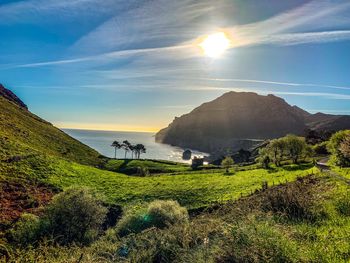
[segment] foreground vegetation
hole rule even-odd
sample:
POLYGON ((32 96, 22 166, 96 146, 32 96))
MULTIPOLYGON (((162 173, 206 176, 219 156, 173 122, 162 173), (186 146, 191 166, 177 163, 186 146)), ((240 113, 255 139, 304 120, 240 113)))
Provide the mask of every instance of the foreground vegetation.
POLYGON ((230 157, 221 166, 198 167, 194 171, 189 165, 155 160, 111 160, 73 139, 26 110, 0 97, 0 185, 1 189, 0 240, 0 260, 10 262, 350 262, 350 181, 349 168, 343 168, 349 164, 349 130, 335 133, 328 142, 322 141, 311 147, 304 138, 293 136, 273 140, 260 152, 259 163, 246 166, 235 165, 230 157), (332 171, 324 164, 321 173, 314 165, 313 158, 324 158, 328 160, 327 153, 332 155, 330 162, 332 171), (316 150, 325 155, 315 155, 316 150))
MULTIPOLYGON (((78 245, 60 246, 47 239, 33 246, 13 249, 9 247, 6 253, 10 262, 124 262, 304 262, 348 262, 350 258, 350 195, 348 186, 343 182, 322 174, 299 178, 294 182, 261 190, 253 195, 241 199, 237 201, 214 207, 193 217, 189 220, 176 220, 166 225, 148 228, 143 231, 133 228, 136 234, 120 235, 119 229, 127 221, 132 225, 136 221, 130 221, 128 213, 116 226, 111 228, 97 240, 89 245, 82 247, 78 245)), ((169 212, 160 212, 170 217, 169 212)))

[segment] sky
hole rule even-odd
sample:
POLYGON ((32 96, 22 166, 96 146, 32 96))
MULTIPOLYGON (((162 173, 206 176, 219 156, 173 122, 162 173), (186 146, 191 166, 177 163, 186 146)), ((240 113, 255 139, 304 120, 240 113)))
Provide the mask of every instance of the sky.
POLYGON ((320 111, 333 114, 350 114, 350 0, 187 0, 35 0, 0 0, 0 83, 15 92, 29 107, 31 111, 61 128, 78 128, 83 129, 137 131, 156 131, 166 126, 176 117, 189 112, 194 108, 229 91, 249 91, 264 95, 274 94, 283 98, 291 105, 296 105, 313 113, 320 111), (222 31, 230 42, 230 46, 217 57, 208 57, 201 46, 205 38, 222 31))

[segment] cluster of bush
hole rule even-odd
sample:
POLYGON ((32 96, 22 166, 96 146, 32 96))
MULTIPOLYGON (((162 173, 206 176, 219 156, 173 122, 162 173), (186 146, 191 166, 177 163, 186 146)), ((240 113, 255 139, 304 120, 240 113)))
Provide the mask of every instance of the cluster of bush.
POLYGON ((335 133, 326 141, 322 141, 318 140, 313 146, 309 145, 304 137, 300 137, 293 135, 288 135, 284 137, 272 140, 264 147, 259 150, 259 157, 255 160, 265 168, 269 168, 269 164, 273 163, 277 166, 281 166, 283 161, 291 160, 295 164, 302 160, 315 155, 327 155, 331 154, 331 160, 333 164, 343 167, 350 167, 350 130, 343 130, 335 133))
MULTIPOLYGON (((114 208, 109 210, 104 206, 100 198, 88 189, 70 188, 54 197, 50 204, 45 208, 41 216, 24 213, 14 226, 8 233, 8 239, 15 244, 23 246, 32 245, 44 239, 54 240, 54 242, 63 245, 74 243, 84 245, 91 243, 102 233, 102 229, 111 226, 115 225, 116 221, 110 222, 111 218, 107 216, 114 212, 114 218, 120 217, 121 212, 114 208)), ((117 233, 122 236, 132 233, 137 233, 149 228, 155 227, 161 229, 176 223, 184 223, 188 222, 188 213, 186 208, 180 206, 178 202, 169 200, 164 201, 158 200, 152 202, 145 208, 139 209, 133 212, 126 213, 119 222, 116 227, 117 233)))
POLYGON ((280 138, 272 140, 268 143, 266 147, 260 149, 259 153, 259 157, 257 159, 258 162, 261 163, 264 168, 268 168, 270 163, 273 162, 277 166, 281 166, 282 161, 287 160, 292 160, 293 163, 296 164, 302 159, 307 157, 312 154, 312 148, 306 143, 305 138, 292 135, 287 135, 287 136, 280 138))

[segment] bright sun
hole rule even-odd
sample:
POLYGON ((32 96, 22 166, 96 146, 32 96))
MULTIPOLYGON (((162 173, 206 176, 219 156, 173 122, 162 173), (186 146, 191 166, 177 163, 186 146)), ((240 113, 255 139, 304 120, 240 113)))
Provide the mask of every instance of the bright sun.
POLYGON ((199 45, 202 49, 205 55, 214 58, 220 57, 224 52, 226 50, 230 47, 230 41, 229 39, 224 32, 218 32, 209 35, 204 38, 199 45))

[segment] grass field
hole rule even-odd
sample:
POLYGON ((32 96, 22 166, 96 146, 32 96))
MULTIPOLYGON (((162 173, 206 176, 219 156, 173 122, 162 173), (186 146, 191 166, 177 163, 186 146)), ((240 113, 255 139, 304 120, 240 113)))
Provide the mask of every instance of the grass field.
POLYGON ((108 170, 116 172, 120 172, 128 174, 133 174, 137 173, 137 168, 146 168, 149 173, 153 174, 177 172, 191 171, 190 166, 186 164, 173 162, 169 161, 153 160, 137 160, 128 159, 124 160, 109 160, 106 164, 104 168, 108 170))
POLYGON ((247 194, 259 188, 264 181, 267 181, 270 185, 293 180, 298 176, 308 175, 316 170, 313 168, 303 167, 303 170, 293 169, 289 166, 271 171, 260 169, 241 171, 229 175, 225 175, 223 170, 197 171, 187 171, 183 173, 154 175, 146 177, 129 176, 127 175, 99 169, 51 157, 33 156, 15 163, 1 167, 2 171, 8 174, 10 170, 20 178, 25 178, 27 177, 44 182, 62 189, 75 185, 86 186, 95 189, 104 194, 109 202, 118 203, 127 203, 131 201, 150 200, 156 198, 166 199, 167 198, 173 198, 178 200, 182 203, 192 207, 196 207, 207 204, 211 202, 226 200, 240 196, 240 194, 247 194))
POLYGON ((220 202, 239 197, 241 194, 246 195, 261 187, 262 183, 266 181, 271 185, 294 180, 299 176, 310 174, 317 171, 313 168, 302 170, 292 170, 279 169, 272 172, 261 169, 243 171, 230 175, 224 175, 223 171, 206 173, 186 172, 177 175, 165 174, 155 176, 143 177, 129 176, 112 172, 104 171, 70 162, 60 161, 56 167, 58 171, 44 180, 63 189, 67 187, 77 185, 91 187, 101 193, 107 198, 108 202, 124 204, 129 204, 133 202, 148 201, 155 199, 173 199, 178 201, 189 208, 195 208, 207 205, 213 202, 220 202), (59 172, 63 176, 58 175, 59 172))
POLYGON ((17 249, 12 255, 17 261, 30 259, 34 262, 44 262, 48 260, 52 262, 105 262, 152 262, 161 259, 165 262, 230 262, 244 259, 249 262, 350 262, 350 229, 349 210, 339 208, 350 208, 350 189, 344 182, 325 174, 318 174, 307 178, 303 181, 293 182, 286 185, 276 186, 243 199, 223 205, 216 211, 208 213, 204 212, 192 218, 188 225, 177 225, 164 229, 153 229, 137 234, 119 238, 114 229, 110 229, 105 235, 91 245, 83 248, 75 245, 68 247, 53 246, 44 242, 35 248, 17 249), (283 193, 294 192, 301 204, 318 216, 312 220, 302 218, 290 219, 283 213, 267 211, 264 207, 267 196, 274 196, 275 190, 283 193), (127 255, 121 256, 120 249, 127 247, 127 255), (304 204, 311 200, 313 201, 311 209, 304 204), (207 239, 207 244, 202 242, 207 239))

